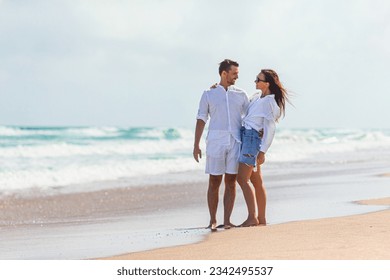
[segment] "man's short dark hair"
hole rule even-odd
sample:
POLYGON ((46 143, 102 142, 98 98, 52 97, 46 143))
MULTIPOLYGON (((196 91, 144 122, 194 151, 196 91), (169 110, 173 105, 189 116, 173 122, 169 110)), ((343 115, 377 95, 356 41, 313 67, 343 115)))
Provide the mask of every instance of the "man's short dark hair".
POLYGON ((219 65, 220 65, 219 68, 219 74, 221 75, 223 71, 228 72, 231 68, 231 66, 234 66, 239 67, 239 64, 235 61, 228 59, 226 59, 222 61, 219 65))

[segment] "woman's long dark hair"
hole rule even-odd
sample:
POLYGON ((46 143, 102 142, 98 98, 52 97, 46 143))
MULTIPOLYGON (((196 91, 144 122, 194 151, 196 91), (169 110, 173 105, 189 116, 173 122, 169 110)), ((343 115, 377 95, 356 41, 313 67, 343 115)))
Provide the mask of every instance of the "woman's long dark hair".
POLYGON ((262 69, 261 72, 265 77, 266 82, 270 83, 269 84, 269 89, 271 93, 275 95, 275 98, 276 102, 281 110, 281 113, 284 118, 285 113, 286 101, 289 102, 287 90, 283 87, 282 83, 280 82, 278 74, 273 70, 269 69, 262 69))

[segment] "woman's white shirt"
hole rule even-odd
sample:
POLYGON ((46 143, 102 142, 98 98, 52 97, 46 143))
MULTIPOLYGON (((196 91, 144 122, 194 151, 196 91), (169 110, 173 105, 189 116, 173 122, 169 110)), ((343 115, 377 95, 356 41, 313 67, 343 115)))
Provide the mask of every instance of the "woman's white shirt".
POLYGON ((268 95, 262 98, 261 99, 260 94, 255 94, 257 95, 253 96, 248 107, 247 113, 243 120, 243 124, 246 129, 254 129, 257 131, 263 130, 263 135, 261 147, 260 151, 266 153, 270 146, 273 140, 275 132, 276 126, 276 122, 281 114, 281 110, 277 104, 273 94, 268 95))

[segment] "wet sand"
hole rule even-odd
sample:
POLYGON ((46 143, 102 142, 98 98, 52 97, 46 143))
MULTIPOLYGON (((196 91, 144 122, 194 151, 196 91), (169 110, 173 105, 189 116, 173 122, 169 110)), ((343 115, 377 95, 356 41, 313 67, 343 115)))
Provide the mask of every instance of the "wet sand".
POLYGON ((192 209, 200 204, 204 210, 204 191, 203 184, 188 184, 153 185, 140 188, 115 188, 92 192, 61 194, 48 194, 37 191, 22 196, 14 194, 0 197, 0 233, 2 237, 0 241, 0 259, 80 259, 103 256, 125 252, 181 244, 200 240, 208 232, 201 229, 186 231, 185 224, 179 222, 189 215, 185 209, 192 209), (167 220, 167 216, 172 218, 167 220))
MULTIPOLYGON (((389 220, 387 209, 388 201, 379 201, 381 205, 364 205, 356 201, 390 197, 390 180, 388 167, 383 165, 368 166, 357 163, 353 164, 312 165, 310 169, 304 168, 298 164, 281 166, 282 173, 266 171, 264 177, 268 193, 267 217, 269 225, 264 227, 224 230, 212 234, 204 228, 208 223, 208 213, 206 201, 207 177, 203 174, 204 181, 144 185, 140 187, 118 187, 114 185, 109 189, 97 191, 70 193, 53 192, 49 194, 33 190, 28 194, 1 195, 0 200, 0 259, 92 259, 110 256, 121 256, 126 259, 203 259, 218 258, 244 259, 249 258, 282 259, 296 258, 301 259, 332 258, 387 258, 381 250, 388 244, 383 240, 388 231, 385 221, 389 220), (372 248, 372 255, 365 251, 364 244, 372 248), (331 250, 338 254, 320 253, 331 250), (353 243, 345 243, 351 239, 353 243), (153 250, 166 247, 171 248, 153 250)), ((246 218, 246 209, 242 195, 238 186, 236 205, 231 219, 236 225, 246 218)), ((218 209, 219 221, 222 221, 222 204, 218 209)))
POLYGON ((0 227, 38 224, 71 223, 118 218, 130 215, 137 216, 149 213, 157 213, 187 206, 196 205, 203 202, 204 190, 200 185, 195 183, 191 184, 187 184, 153 185, 145 186, 141 188, 134 187, 124 188, 115 188, 92 192, 84 192, 64 194, 55 194, 49 195, 38 190, 30 192, 28 195, 13 194, 0 197, 0 227))
MULTIPOLYGON (((390 222, 390 210, 383 211, 360 215, 295 222, 268 226, 245 228, 237 228, 213 234, 205 241, 201 243, 129 254, 108 258, 116 260, 159 260, 163 259, 206 260, 243 260, 248 259, 288 260, 390 260, 390 222)), ((390 207, 390 198, 382 198, 384 199, 361 202, 373 204, 385 204, 390 207)))

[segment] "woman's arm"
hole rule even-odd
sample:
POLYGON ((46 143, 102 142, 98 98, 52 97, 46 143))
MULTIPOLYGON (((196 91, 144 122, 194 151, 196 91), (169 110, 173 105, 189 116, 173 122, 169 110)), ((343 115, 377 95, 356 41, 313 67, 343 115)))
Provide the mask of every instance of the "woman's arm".
POLYGON ((262 140, 260 152, 262 152, 265 154, 271 145, 275 134, 276 126, 275 120, 271 119, 271 120, 264 118, 264 132, 262 140))

